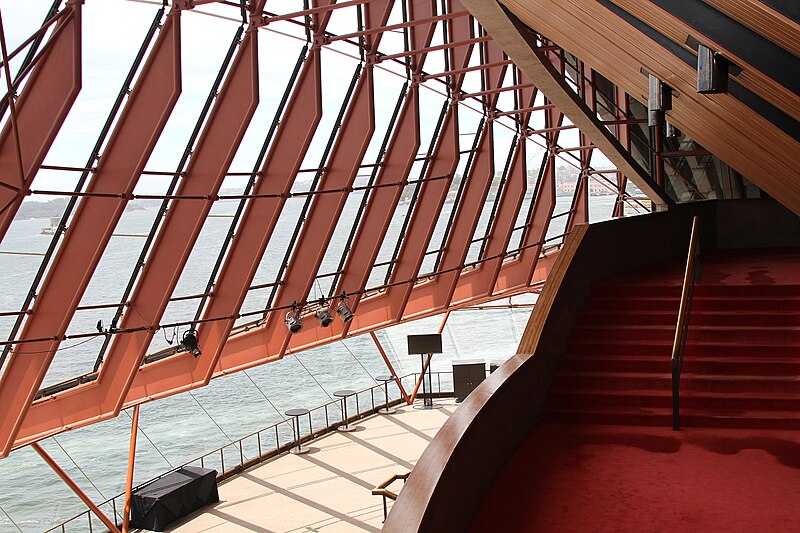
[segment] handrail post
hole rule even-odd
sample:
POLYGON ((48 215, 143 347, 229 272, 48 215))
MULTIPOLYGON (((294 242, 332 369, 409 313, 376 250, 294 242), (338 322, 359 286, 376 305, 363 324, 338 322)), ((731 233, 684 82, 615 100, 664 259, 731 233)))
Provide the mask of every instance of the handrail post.
POLYGON ((678 431, 680 427, 680 412, 679 391, 681 372, 685 346, 688 335, 688 325, 695 282, 699 282, 699 271, 697 258, 698 250, 698 218, 696 215, 693 219, 686 265, 682 287, 675 334, 671 358, 672 380, 672 412, 673 430, 678 431))

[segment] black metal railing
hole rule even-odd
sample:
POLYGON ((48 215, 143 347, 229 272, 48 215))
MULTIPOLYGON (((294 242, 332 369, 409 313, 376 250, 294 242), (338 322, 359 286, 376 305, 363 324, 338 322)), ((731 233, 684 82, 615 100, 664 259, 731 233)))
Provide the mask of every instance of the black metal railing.
MULTIPOLYGON (((217 469, 217 481, 222 481, 288 450, 297 443, 292 432, 293 419, 285 419, 231 442, 182 464, 134 487, 134 491, 142 488, 185 466, 197 466, 217 469)), ((297 436, 300 443, 307 442, 331 432, 342 423, 341 400, 337 398, 310 410, 308 414, 308 432, 297 436)), ((358 391, 347 400, 355 403, 356 407, 348 421, 354 421, 373 414, 385 405, 384 384, 380 383, 358 391)), ((45 533, 56 532, 106 530, 89 509, 46 530, 45 533)), ((97 505, 116 523, 121 524, 125 496, 123 492, 97 505)), ((437 389, 429 394, 436 396, 452 396, 452 390, 442 391, 442 385, 448 386, 447 376, 453 372, 434 372, 437 389)), ((407 389, 413 388, 420 373, 410 373, 399 378, 407 389)), ((404 401, 398 391, 396 396, 390 395, 388 405, 396 405, 404 401)), ((452 387, 452 378, 448 382, 452 387)))
POLYGON ((680 403, 679 399, 681 373, 686 341, 688 333, 689 319, 694 287, 699 278, 698 241, 698 217, 694 216, 682 289, 671 359, 672 377, 672 409, 673 429, 677 431, 680 427, 680 403))

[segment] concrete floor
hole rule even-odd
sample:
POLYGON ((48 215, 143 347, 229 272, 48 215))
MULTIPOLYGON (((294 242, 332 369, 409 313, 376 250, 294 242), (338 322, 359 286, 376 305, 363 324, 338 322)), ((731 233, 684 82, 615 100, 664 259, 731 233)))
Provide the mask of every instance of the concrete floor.
MULTIPOLYGON (((371 489, 394 474, 408 472, 414 465, 430 441, 457 406, 452 399, 441 399, 436 402, 443 408, 426 410, 398 406, 397 414, 386 416, 376 415, 358 422, 356 431, 349 433, 333 433, 310 443, 311 452, 304 455, 284 455, 227 481, 219 487, 220 502, 195 514, 170 530, 184 533, 209 531, 294 532, 380 531, 383 519, 382 498, 371 494, 371 489)), ((399 480, 389 488, 401 490, 403 482, 399 480)))

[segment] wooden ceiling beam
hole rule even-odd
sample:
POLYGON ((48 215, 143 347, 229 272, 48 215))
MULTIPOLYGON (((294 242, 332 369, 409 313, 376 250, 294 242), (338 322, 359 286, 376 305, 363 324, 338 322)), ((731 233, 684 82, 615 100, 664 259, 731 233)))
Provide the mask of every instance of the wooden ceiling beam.
POLYGON ((532 36, 527 30, 526 26, 494 0, 462 0, 462 4, 469 10, 492 37, 502 46, 506 53, 530 80, 555 104, 563 111, 565 115, 601 149, 608 159, 639 187, 646 196, 655 203, 659 210, 674 204, 664 191, 633 158, 630 154, 567 83, 561 74, 552 64, 545 52, 538 50, 532 36))

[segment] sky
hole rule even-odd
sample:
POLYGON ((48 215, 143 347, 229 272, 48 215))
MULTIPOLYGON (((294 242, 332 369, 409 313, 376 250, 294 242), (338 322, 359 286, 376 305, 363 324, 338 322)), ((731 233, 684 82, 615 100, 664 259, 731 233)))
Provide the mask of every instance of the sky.
MULTIPOLYGON (((151 0, 86 0, 83 8, 82 89, 45 160, 45 164, 83 168, 89 160, 92 148, 138 49, 161 3, 151 0)), ((174 172, 185 149, 194 125, 241 20, 239 11, 233 7, 213 4, 185 12, 182 16, 182 93, 147 165, 146 170, 174 172)), ((259 31, 260 103, 231 167, 231 172, 251 172, 299 53, 305 44, 304 33, 300 25, 279 21, 259 31)), ((344 43, 334 43, 323 49, 323 118, 302 167, 317 168, 357 63, 355 46, 344 43)), ((376 72, 376 130, 364 162, 374 162, 405 79, 399 66, 384 62, 376 72)), ((40 26, 52 0, 0 0, 0 4, 9 50, 13 49, 40 26)), ((427 147, 444 100, 441 83, 428 81, 422 99, 422 151, 427 147)), ((78 172, 41 170, 34 181, 33 189, 73 191, 79 176, 78 172)), ((480 120, 477 103, 461 104, 460 123, 462 143, 469 147, 480 120)), ((501 121, 496 130, 496 167, 501 171, 514 134, 508 121, 501 121)), ((357 30, 354 8, 334 11, 328 29, 337 35, 357 30)), ((162 176, 141 176, 134 194, 158 194, 166 191, 170 178, 162 176)), ((402 32, 384 34, 380 50, 385 53, 401 51, 402 32)), ((534 138, 529 149, 529 168, 537 168, 542 156, 542 139, 534 138)), ((267 2, 267 8, 290 12, 303 7, 300 0, 267 2)), ((428 56, 425 68, 427 72, 445 71, 442 51, 428 56)), ((579 146, 577 131, 568 130, 561 133, 562 146, 579 146)), ((465 91, 479 90, 479 74, 474 72, 465 79, 465 91)), ((242 189, 246 177, 228 177, 222 187, 242 189)), ((508 109, 514 104, 510 90, 501 96, 499 108, 508 109)), ((594 168, 612 167, 597 150, 594 156, 594 168)), ((302 174, 297 178, 301 188, 311 179, 314 174, 302 174)), ((398 2, 388 24, 401 21, 398 2)), ((531 127, 543 127, 541 116, 534 116, 531 127)), ((22 54, 11 63, 12 72, 17 71, 22 54)), ((565 156, 562 164, 575 165, 575 160, 565 156)), ((53 197, 33 195, 30 199, 42 201, 53 197)), ((441 41, 441 32, 437 31, 433 44, 441 41)), ((509 72, 504 85, 513 85, 509 72)), ((478 61, 478 53, 473 51, 473 65, 478 61)), ((458 170, 463 171, 465 156, 458 170)))

